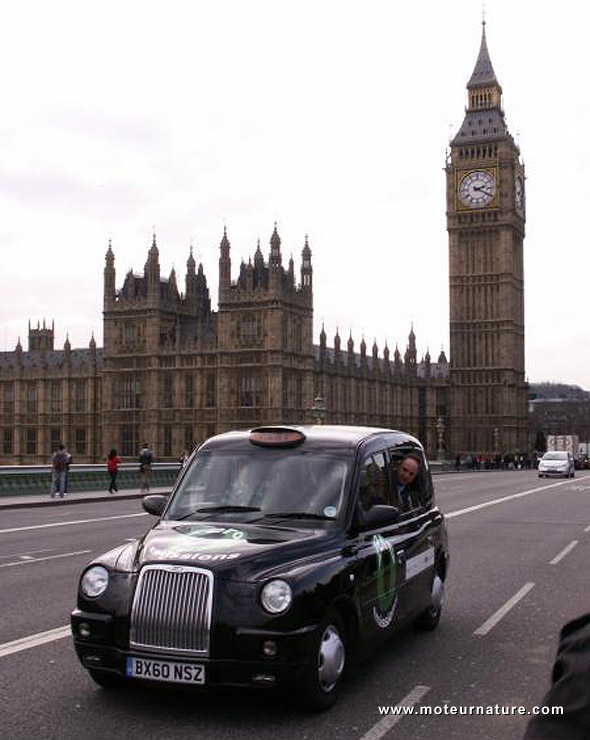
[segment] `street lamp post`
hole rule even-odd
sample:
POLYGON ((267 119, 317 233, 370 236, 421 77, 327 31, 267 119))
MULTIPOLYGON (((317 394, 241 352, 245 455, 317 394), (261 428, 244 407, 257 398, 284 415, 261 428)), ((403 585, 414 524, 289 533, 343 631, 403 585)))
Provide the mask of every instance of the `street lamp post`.
POLYGON ((314 422, 319 425, 323 424, 325 419, 326 413, 324 400, 322 396, 317 396, 314 400, 313 413, 314 411, 314 422))
POLYGON ((438 441, 437 454, 437 459, 442 462, 445 458, 444 439, 445 425, 443 417, 439 416, 436 423, 436 428, 438 441))

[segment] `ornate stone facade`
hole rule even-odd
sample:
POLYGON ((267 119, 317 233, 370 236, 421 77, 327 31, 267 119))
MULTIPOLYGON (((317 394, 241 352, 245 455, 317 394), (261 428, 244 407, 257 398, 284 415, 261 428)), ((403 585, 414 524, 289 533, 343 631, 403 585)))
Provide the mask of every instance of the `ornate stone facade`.
POLYGON ((104 350, 97 350, 93 339, 88 350, 70 350, 69 341, 61 352, 53 349, 53 328, 29 329, 29 351, 25 353, 19 343, 14 353, 0 353, 0 383, 2 387, 3 462, 45 462, 60 439, 66 442, 77 462, 99 462, 110 447, 116 447, 124 457, 135 458, 142 441, 149 440, 159 459, 173 459, 214 433, 261 424, 313 423, 319 414, 325 422, 401 427, 421 436, 433 455, 436 450, 436 424, 441 416, 448 425, 448 364, 444 353, 432 364, 429 353, 418 363, 415 338, 412 330, 403 361, 397 348, 391 361, 387 346, 381 358, 375 343, 368 358, 364 338, 357 354, 351 336, 346 352, 341 352, 339 334, 328 349, 323 329, 318 347, 313 344, 313 274, 311 251, 307 238, 301 252, 300 280, 296 280, 293 259, 283 268, 280 237, 275 225, 266 261, 259 246, 248 264, 242 263, 236 281, 231 280, 231 246, 226 232, 220 242, 218 312, 213 312, 202 264, 197 268, 192 253, 188 258, 184 293, 179 291, 174 269, 168 278, 161 278, 158 247, 154 236, 142 274, 127 273, 120 289, 116 287, 115 255, 109 243, 104 273, 104 350))

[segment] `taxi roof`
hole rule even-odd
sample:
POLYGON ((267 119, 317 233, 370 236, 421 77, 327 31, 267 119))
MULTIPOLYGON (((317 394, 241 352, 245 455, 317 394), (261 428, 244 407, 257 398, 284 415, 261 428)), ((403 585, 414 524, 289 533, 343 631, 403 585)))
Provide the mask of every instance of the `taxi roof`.
POLYGON ((250 440, 250 434, 254 429, 261 430, 297 430, 305 436, 305 444, 317 445, 321 447, 342 448, 355 448, 362 442, 374 437, 379 437, 386 434, 394 437, 390 440, 394 445, 408 443, 421 447, 420 442, 410 434, 397 430, 386 428, 362 426, 332 425, 261 425, 252 429, 232 431, 220 434, 210 438, 202 445, 200 449, 230 448, 250 440))

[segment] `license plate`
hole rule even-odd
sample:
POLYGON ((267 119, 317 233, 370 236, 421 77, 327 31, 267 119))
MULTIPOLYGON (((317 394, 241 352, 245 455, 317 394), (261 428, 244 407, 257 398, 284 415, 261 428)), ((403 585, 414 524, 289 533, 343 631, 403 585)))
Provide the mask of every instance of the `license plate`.
POLYGON ((201 664, 156 660, 127 656, 126 661, 126 677, 188 684, 197 684, 201 685, 205 683, 205 666, 201 664))

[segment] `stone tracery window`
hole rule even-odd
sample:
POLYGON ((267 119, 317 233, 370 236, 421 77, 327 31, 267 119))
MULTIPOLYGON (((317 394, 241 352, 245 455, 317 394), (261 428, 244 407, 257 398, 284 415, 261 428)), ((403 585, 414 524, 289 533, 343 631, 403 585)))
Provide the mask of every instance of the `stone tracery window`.
POLYGON ((258 322, 257 317, 253 314, 247 314, 242 317, 240 324, 240 339, 241 343, 250 345, 256 342, 258 338, 258 322))

